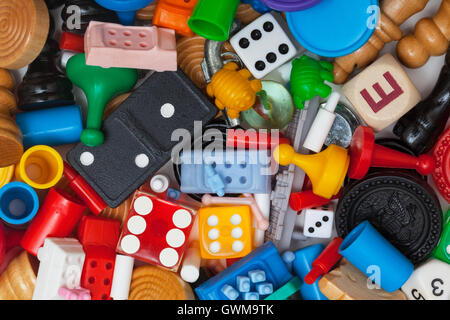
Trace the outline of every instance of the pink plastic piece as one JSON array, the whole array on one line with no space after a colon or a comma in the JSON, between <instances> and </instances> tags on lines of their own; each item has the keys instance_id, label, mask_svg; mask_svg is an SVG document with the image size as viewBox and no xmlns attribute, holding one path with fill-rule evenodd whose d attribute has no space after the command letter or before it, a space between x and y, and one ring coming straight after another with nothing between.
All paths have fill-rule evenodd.
<instances>
[{"instance_id":1,"label":"pink plastic piece","mask_svg":"<svg viewBox=\"0 0 450 320\"><path fill-rule=\"evenodd\" d=\"M91 298L89 290L82 288L69 289L65 287L61 287L58 291L59 296L60 296L66 300L91 300Z\"/></svg>"},{"instance_id":2,"label":"pink plastic piece","mask_svg":"<svg viewBox=\"0 0 450 320\"><path fill-rule=\"evenodd\" d=\"M269 222L263 215L259 207L254 198L251 194L245 193L243 197L238 198L226 197L214 197L206 193L202 198L202 204L206 206L221 204L242 205L247 205L251 207L253 215L256 221L257 226L259 230L267 230L269 226Z\"/></svg>"},{"instance_id":3,"label":"pink plastic piece","mask_svg":"<svg viewBox=\"0 0 450 320\"><path fill-rule=\"evenodd\" d=\"M85 35L85 42L86 64L105 68L114 67L155 70L159 72L177 70L177 57L175 31L170 29L154 27L144 27L124 26L117 24L91 21Z\"/></svg>"}]
</instances>

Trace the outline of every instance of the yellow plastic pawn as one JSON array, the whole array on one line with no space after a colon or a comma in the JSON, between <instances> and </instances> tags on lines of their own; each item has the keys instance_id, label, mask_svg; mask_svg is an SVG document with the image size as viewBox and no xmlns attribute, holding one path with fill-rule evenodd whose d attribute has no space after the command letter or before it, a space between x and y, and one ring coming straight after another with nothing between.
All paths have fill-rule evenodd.
<instances>
[{"instance_id":1,"label":"yellow plastic pawn","mask_svg":"<svg viewBox=\"0 0 450 320\"><path fill-rule=\"evenodd\" d=\"M296 153L292 146L288 144L281 144L274 149L273 156L275 161L281 165L285 166L292 163L303 169L308 176L312 183L314 195L315 194L325 198L330 199L340 191L342 185L348 169L350 159L348 155L347 150L336 145L331 145L324 151L320 153L312 155L304 155Z\"/></svg>"}]
</instances>

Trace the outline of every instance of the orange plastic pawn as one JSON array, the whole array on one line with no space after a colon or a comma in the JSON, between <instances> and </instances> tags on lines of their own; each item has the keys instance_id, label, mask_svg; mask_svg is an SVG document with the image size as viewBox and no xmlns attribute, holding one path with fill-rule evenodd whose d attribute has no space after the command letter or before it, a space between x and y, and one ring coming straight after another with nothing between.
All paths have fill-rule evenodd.
<instances>
[{"instance_id":1,"label":"orange plastic pawn","mask_svg":"<svg viewBox=\"0 0 450 320\"><path fill-rule=\"evenodd\" d=\"M350 159L346 149L332 144L325 150L317 154L309 155L305 155L299 154L294 151L293 147L288 144L282 144L275 148L273 155L276 162L284 166L286 166L292 163L303 169L308 176L312 183L314 194L329 199L336 195L340 190L348 170Z\"/></svg>"},{"instance_id":2,"label":"orange plastic pawn","mask_svg":"<svg viewBox=\"0 0 450 320\"><path fill-rule=\"evenodd\" d=\"M173 29L178 34L191 37L195 34L189 27L187 23L198 0L159 0L155 10L153 20L152 19L153 25Z\"/></svg>"}]
</instances>

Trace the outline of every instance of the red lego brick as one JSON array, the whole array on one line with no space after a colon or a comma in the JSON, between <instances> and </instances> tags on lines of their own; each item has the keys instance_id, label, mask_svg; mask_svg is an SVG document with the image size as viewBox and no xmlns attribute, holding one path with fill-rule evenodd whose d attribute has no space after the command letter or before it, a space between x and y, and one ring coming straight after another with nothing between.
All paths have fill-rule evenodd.
<instances>
[{"instance_id":1,"label":"red lego brick","mask_svg":"<svg viewBox=\"0 0 450 320\"><path fill-rule=\"evenodd\" d=\"M77 236L80 242L83 246L94 245L106 246L114 251L117 245L120 233L120 222L116 220L101 217L89 216L83 216L78 227Z\"/></svg>"},{"instance_id":2,"label":"red lego brick","mask_svg":"<svg viewBox=\"0 0 450 320\"><path fill-rule=\"evenodd\" d=\"M67 32L64 31L61 36L59 45L61 50L67 50L82 53L84 53L84 37L79 35Z\"/></svg>"}]
</instances>

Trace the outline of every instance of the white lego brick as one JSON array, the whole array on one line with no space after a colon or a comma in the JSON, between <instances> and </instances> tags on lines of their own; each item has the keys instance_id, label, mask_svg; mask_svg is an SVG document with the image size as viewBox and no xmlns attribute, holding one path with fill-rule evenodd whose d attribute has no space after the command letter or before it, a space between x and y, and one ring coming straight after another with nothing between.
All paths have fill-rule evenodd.
<instances>
[{"instance_id":1,"label":"white lego brick","mask_svg":"<svg viewBox=\"0 0 450 320\"><path fill-rule=\"evenodd\" d=\"M274 70L280 67L296 56L298 50L288 34L289 30L277 13L266 13L248 25L230 39L230 43L247 68L255 78L259 79L265 76Z\"/></svg>"},{"instance_id":2,"label":"white lego brick","mask_svg":"<svg viewBox=\"0 0 450 320\"><path fill-rule=\"evenodd\" d=\"M334 211L331 210L331 207L322 207L321 209L317 208L304 210L302 214L306 215L305 216L304 229L303 233L306 237L315 238L330 238L332 234L333 223L334 219Z\"/></svg>"},{"instance_id":3,"label":"white lego brick","mask_svg":"<svg viewBox=\"0 0 450 320\"><path fill-rule=\"evenodd\" d=\"M442 261L432 258L416 268L406 283L402 286L401 290L406 294L409 300L450 300L450 265Z\"/></svg>"},{"instance_id":4,"label":"white lego brick","mask_svg":"<svg viewBox=\"0 0 450 320\"><path fill-rule=\"evenodd\" d=\"M46 238L43 246L38 250L37 257L40 263L33 295L32 300L64 300L58 293L59 288L64 287L71 289L79 288L81 275L85 258L85 254L82 246L77 239L67 238Z\"/></svg>"}]
</instances>

